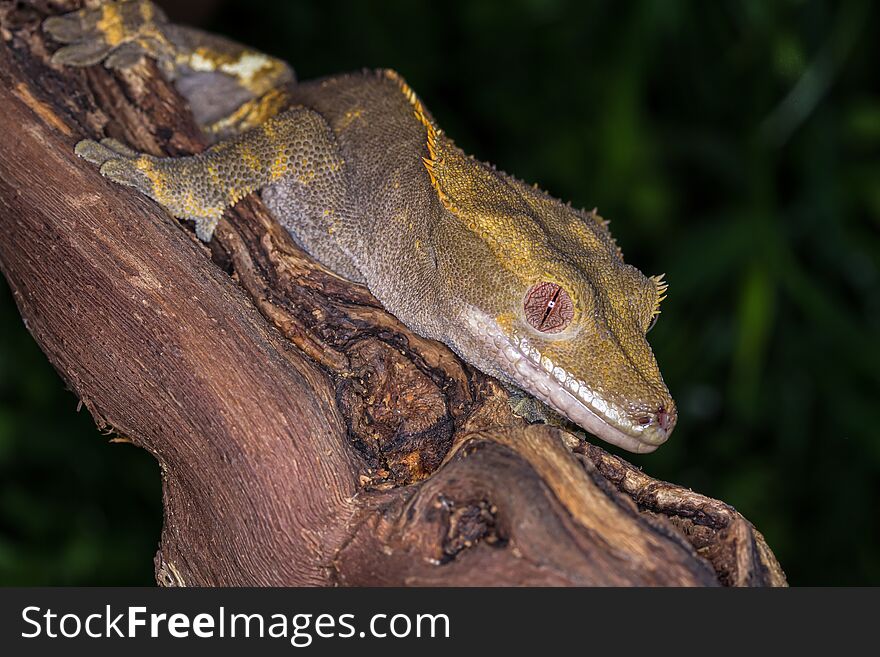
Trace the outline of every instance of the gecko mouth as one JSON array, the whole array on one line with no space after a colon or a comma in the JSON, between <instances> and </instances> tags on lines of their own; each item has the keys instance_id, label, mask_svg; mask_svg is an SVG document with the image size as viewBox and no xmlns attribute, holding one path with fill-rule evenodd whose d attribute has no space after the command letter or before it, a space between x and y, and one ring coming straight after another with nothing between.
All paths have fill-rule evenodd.
<instances>
[{"instance_id":1,"label":"gecko mouth","mask_svg":"<svg viewBox=\"0 0 880 657\"><path fill-rule=\"evenodd\" d=\"M666 441L674 425L662 426L656 422L645 425L633 425L623 413L594 393L590 387L544 356L525 338L509 339L492 323L471 315L469 323L493 349L497 353L496 363L503 363L502 370L510 381L590 433L612 444L634 453L651 453Z\"/></svg>"}]
</instances>

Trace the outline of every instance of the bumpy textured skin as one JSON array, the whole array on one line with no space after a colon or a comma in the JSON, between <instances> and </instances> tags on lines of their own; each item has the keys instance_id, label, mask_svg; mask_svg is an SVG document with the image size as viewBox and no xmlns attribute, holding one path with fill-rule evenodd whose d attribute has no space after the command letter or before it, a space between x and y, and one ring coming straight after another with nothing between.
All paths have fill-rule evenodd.
<instances>
[{"instance_id":1,"label":"bumpy textured skin","mask_svg":"<svg viewBox=\"0 0 880 657\"><path fill-rule=\"evenodd\" d=\"M196 220L198 235L207 241L223 210L257 189L275 216L307 251L341 275L366 284L387 309L420 334L443 341L477 368L527 390L594 434L632 451L649 452L666 439L675 424L676 410L645 337L666 287L658 277L647 277L627 264L598 213L579 211L463 153L442 133L410 87L393 71L370 71L296 84L287 65L227 41L168 24L149 2L120 2L46 21L46 31L68 45L56 54L56 60L67 65L128 65L142 55L155 57L191 103L207 133L226 138L198 156L171 159L140 155L115 142L81 142L77 153L100 166L102 174L151 196L176 217ZM566 325L562 331L546 334L532 327L523 308L528 291L541 282L556 284L566 292Z\"/></svg>"}]
</instances>

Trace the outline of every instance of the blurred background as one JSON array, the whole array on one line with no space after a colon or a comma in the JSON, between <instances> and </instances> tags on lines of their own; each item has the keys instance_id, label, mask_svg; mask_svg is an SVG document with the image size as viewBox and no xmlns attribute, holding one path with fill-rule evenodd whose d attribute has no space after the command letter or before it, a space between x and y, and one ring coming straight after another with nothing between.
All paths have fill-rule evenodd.
<instances>
[{"instance_id":1,"label":"blurred background","mask_svg":"<svg viewBox=\"0 0 880 657\"><path fill-rule=\"evenodd\" d=\"M532 0L426 3L403 0L369 3L207 0L162 3L174 18L220 32L292 62L301 80L366 67L394 67L415 88L441 125L464 149L578 206L599 207L630 262L649 274L665 272L671 289L650 339L681 414L672 439L653 455L626 457L649 473L733 504L762 531L794 585L880 584L880 44L880 8L866 1L634 1ZM2 281L0 307L0 584L153 584L152 562L162 524L159 466L144 452L99 434L22 325L8 289Z\"/></svg>"}]
</instances>

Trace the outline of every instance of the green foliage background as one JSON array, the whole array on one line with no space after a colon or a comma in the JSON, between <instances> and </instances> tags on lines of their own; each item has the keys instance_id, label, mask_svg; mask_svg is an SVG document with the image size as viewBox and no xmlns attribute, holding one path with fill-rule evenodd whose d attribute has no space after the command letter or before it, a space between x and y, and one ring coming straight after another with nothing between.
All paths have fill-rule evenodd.
<instances>
[{"instance_id":1,"label":"green foliage background","mask_svg":"<svg viewBox=\"0 0 880 657\"><path fill-rule=\"evenodd\" d=\"M631 458L648 472L732 503L762 530L794 584L880 584L880 270L880 46L880 11L868 1L659 1L616 2L545 0L425 3L400 0L373 3L229 1L202 12L203 25L292 61L301 80L364 67L393 67L411 83L446 131L467 150L577 205L601 208L629 261L649 274L666 272L671 291L650 340L681 411L673 439L653 455ZM128 445L108 445L48 364L23 327L5 286L0 294L0 582L10 584L149 583L161 522L159 470L149 457ZM172 13L196 15L205 4L168 3Z\"/></svg>"}]
</instances>

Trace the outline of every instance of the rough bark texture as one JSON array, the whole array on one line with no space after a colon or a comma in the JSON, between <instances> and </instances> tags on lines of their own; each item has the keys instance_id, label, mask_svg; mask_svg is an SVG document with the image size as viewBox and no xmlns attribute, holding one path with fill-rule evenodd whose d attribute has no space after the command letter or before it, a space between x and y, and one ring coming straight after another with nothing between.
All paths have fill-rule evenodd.
<instances>
[{"instance_id":1,"label":"rough bark texture","mask_svg":"<svg viewBox=\"0 0 880 657\"><path fill-rule=\"evenodd\" d=\"M500 385L464 364L443 345L413 335L361 288L334 276L298 249L252 196L227 215L209 249L147 199L110 183L72 153L80 138L110 136L152 153L183 154L204 147L182 101L148 61L123 74L55 68L48 60L54 47L38 30L43 17L78 5L66 0L24 3L0 0L0 109L3 125L0 135L0 263L31 333L98 423L150 451L162 466L166 519L155 564L157 581L164 585L784 585L784 575L760 534L730 506L654 479L624 461L556 427L527 424L512 414Z\"/></svg>"}]
</instances>

